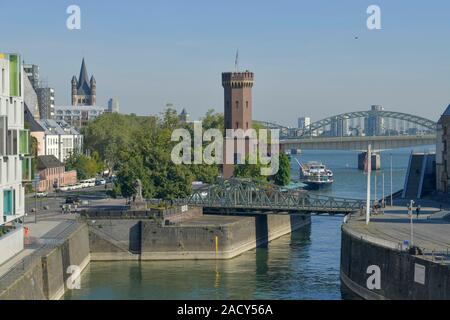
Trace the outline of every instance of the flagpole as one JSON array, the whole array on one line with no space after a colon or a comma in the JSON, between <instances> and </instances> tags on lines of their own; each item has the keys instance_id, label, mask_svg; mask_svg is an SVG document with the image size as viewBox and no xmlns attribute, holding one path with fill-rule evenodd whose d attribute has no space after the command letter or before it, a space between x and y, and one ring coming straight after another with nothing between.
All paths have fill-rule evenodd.
<instances>
[{"instance_id":1,"label":"flagpole","mask_svg":"<svg viewBox=\"0 0 450 320\"><path fill-rule=\"evenodd\" d=\"M371 162L371 144L369 144L366 156L367 178L367 187L366 206L366 224L368 225L370 221L370 207L371 207L370 203L371 189L370 191L371 183L371 171L372 167Z\"/></svg>"}]
</instances>

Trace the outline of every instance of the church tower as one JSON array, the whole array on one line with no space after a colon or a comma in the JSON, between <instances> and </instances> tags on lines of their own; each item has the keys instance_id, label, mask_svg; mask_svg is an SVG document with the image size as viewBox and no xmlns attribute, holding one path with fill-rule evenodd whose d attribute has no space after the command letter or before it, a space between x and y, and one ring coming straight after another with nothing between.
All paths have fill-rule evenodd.
<instances>
[{"instance_id":1,"label":"church tower","mask_svg":"<svg viewBox=\"0 0 450 320\"><path fill-rule=\"evenodd\" d=\"M72 99L71 99L73 106L77 106L81 105L90 106L88 105L95 106L96 104L96 81L93 75L89 80L87 69L84 58L83 57L79 78L77 79L74 75L71 82L71 93Z\"/></svg>"}]
</instances>

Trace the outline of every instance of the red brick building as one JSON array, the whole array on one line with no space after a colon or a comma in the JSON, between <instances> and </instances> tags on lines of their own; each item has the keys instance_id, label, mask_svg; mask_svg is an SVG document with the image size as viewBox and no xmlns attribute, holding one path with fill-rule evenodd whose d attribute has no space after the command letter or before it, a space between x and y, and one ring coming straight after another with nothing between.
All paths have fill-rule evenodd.
<instances>
[{"instance_id":1,"label":"red brick building","mask_svg":"<svg viewBox=\"0 0 450 320\"><path fill-rule=\"evenodd\" d=\"M225 129L241 129L245 130L252 129L252 91L254 79L254 74L248 70L244 72L228 72L222 74L222 84L224 88L224 113ZM225 164L227 155L225 148L223 156L224 161L223 170L223 175L225 179L232 177L234 172L234 166L230 164ZM234 155L233 156L235 163L243 163L244 160L241 154L237 150L236 145L238 141L235 139ZM245 140L245 152L248 156L248 144Z\"/></svg>"},{"instance_id":2,"label":"red brick building","mask_svg":"<svg viewBox=\"0 0 450 320\"><path fill-rule=\"evenodd\" d=\"M64 186L76 184L77 182L77 172L74 170L66 172L64 164L58 160L55 156L51 155L46 156L41 156L37 157L37 169L39 173L40 179L38 190L40 192L52 192L56 188Z\"/></svg>"}]
</instances>

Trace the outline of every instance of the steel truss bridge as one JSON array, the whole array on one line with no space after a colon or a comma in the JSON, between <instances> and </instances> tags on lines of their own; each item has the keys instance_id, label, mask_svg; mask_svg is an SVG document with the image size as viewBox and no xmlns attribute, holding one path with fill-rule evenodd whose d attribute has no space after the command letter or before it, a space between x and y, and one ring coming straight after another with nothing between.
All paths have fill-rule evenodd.
<instances>
[{"instance_id":1,"label":"steel truss bridge","mask_svg":"<svg viewBox=\"0 0 450 320\"><path fill-rule=\"evenodd\" d=\"M233 179L229 180L224 180L217 184L204 187L197 189L187 198L174 200L172 204L179 205L190 205L203 207L208 212L216 211L223 214L292 214L327 214L331 215L342 214L347 214L361 210L363 208L364 202L360 200L349 199L317 195L312 194L302 190L285 190L271 184L264 184L250 180L240 179Z\"/></svg>"},{"instance_id":2,"label":"steel truss bridge","mask_svg":"<svg viewBox=\"0 0 450 320\"><path fill-rule=\"evenodd\" d=\"M290 128L275 123L263 121L254 121L263 127L269 129L280 129L281 148L285 150L290 149L319 150L323 149L334 150L366 150L369 143L377 150L390 149L435 144L436 138L437 123L431 120L413 115L398 112L388 111L368 110L345 113L329 117L311 124L306 129ZM350 136L342 134L341 136L319 136L313 134L319 132L317 131L337 123L356 118L377 118L402 120L416 125L426 130L426 134L410 135L384 135L362 136Z\"/></svg>"}]
</instances>

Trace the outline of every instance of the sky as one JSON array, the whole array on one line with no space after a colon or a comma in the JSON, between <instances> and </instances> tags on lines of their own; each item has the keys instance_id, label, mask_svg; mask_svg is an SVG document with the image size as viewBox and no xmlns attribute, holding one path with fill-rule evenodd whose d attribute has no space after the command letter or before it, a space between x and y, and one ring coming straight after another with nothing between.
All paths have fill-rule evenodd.
<instances>
[{"instance_id":1,"label":"sky","mask_svg":"<svg viewBox=\"0 0 450 320\"><path fill-rule=\"evenodd\" d=\"M383 105L386 110L410 113L436 121L450 102L450 18L450 2L446 0L425 1L327 0L141 0L118 1L114 0L20 0L12 1L0 0L0 52L18 52L26 62L39 65L41 78L56 90L56 105L70 105L70 81L73 75L78 76L82 58L86 59L89 75L94 74L97 82L97 105L106 106L109 97L119 97L122 113L155 114L162 112L166 103L173 103L179 111L185 107L193 119L201 118L210 108L223 113L223 89L221 85L221 72L234 71L235 54L239 50L239 69L255 72L255 81L253 91L253 118L295 127L299 116L310 116L314 121L345 112L367 110L374 104ZM70 30L66 28L67 7L74 4L81 8L81 30ZM374 4L381 8L381 30L368 30L366 23L368 6Z\"/></svg>"}]
</instances>

